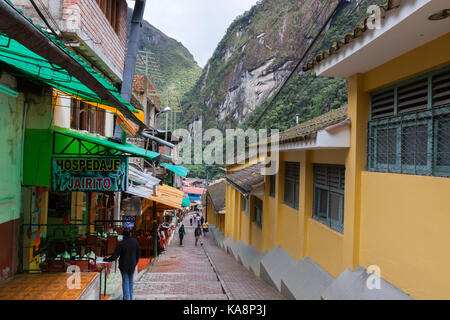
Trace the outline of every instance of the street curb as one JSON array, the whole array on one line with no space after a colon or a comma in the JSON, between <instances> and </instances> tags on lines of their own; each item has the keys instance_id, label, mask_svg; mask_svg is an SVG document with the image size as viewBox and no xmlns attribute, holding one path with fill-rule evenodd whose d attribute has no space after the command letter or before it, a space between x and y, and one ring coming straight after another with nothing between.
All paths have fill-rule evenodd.
<instances>
[{"instance_id":1,"label":"street curb","mask_svg":"<svg viewBox=\"0 0 450 320\"><path fill-rule=\"evenodd\" d=\"M214 271L217 276L222 287L229 301L230 300L235 300L234 296L233 295L223 279L215 264L209 255L206 249L205 250L205 245L202 245L203 249Z\"/></svg>"}]
</instances>

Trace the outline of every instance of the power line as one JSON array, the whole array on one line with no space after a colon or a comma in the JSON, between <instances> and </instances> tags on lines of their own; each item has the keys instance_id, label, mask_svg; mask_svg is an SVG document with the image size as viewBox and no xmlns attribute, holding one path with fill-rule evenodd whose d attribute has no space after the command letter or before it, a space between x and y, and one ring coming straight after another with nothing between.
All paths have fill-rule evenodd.
<instances>
[{"instance_id":1,"label":"power line","mask_svg":"<svg viewBox=\"0 0 450 320\"><path fill-rule=\"evenodd\" d=\"M30 0L31 3L33 7L39 16L43 21L47 27L54 35L59 37L58 33L56 33L50 25L45 17L38 7L34 1L35 0Z\"/></svg>"},{"instance_id":2,"label":"power line","mask_svg":"<svg viewBox=\"0 0 450 320\"><path fill-rule=\"evenodd\" d=\"M332 12L328 17L326 21L322 26L318 33L308 47L297 64L288 76L269 103L258 118L254 126L257 126L261 120L277 98L285 86L296 72L299 67L309 52L315 44L319 38L323 31L329 23L334 15L337 11L340 6L345 0L340 0ZM316 19L315 24L318 19Z\"/></svg>"}]
</instances>

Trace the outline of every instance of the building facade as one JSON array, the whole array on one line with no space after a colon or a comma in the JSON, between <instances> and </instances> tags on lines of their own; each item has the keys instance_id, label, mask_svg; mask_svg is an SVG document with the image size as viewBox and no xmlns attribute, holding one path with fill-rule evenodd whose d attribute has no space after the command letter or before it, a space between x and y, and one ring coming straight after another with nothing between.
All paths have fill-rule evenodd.
<instances>
[{"instance_id":1,"label":"building facade","mask_svg":"<svg viewBox=\"0 0 450 320\"><path fill-rule=\"evenodd\" d=\"M448 132L449 113L450 19L434 19L445 7L445 1L390 1L383 13L381 28L372 30L363 25L328 51L317 56L303 68L319 75L348 78L348 106L341 108L342 116L326 114L333 121L311 120L322 124L309 131L307 122L280 134L279 172L274 176L265 176L264 195L253 195L232 185L233 175L249 165L228 167L227 204L225 238L230 238L228 246L239 253L239 241L255 249L253 270L289 297L297 299L312 298L335 299L449 299L450 278L441 272L449 263L445 244L449 242L447 231L450 203L447 196L450 186L448 160L450 142ZM381 288L370 288L366 281L374 271L379 277ZM312 288L307 285L307 278L316 280ZM314 295L307 294L301 285Z\"/></svg>"}]
</instances>

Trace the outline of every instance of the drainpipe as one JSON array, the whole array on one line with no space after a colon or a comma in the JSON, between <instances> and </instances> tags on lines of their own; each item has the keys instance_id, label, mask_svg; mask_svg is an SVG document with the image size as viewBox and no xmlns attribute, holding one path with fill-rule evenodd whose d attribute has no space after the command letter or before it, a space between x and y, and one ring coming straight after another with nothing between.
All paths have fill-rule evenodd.
<instances>
[{"instance_id":1,"label":"drainpipe","mask_svg":"<svg viewBox=\"0 0 450 320\"><path fill-rule=\"evenodd\" d=\"M136 59L138 48L139 37L141 29L146 0L136 0L131 20L130 34L129 35L127 45L127 49L124 68L123 81L121 91L121 96L129 103L131 99L132 89L132 83L135 70Z\"/></svg>"},{"instance_id":2,"label":"drainpipe","mask_svg":"<svg viewBox=\"0 0 450 320\"><path fill-rule=\"evenodd\" d=\"M134 76L140 31L141 29L146 0L136 0L131 20L130 27L130 31L127 42L127 47L124 68L123 78L121 90L121 95L124 100L128 102L131 102L132 90L133 76ZM122 131L121 127L117 123L115 120L115 128L113 137L115 140L122 141Z\"/></svg>"},{"instance_id":3,"label":"drainpipe","mask_svg":"<svg viewBox=\"0 0 450 320\"><path fill-rule=\"evenodd\" d=\"M23 261L23 249L24 243L23 234L24 214L23 197L22 195L21 218L21 222L19 238L19 247L18 251L19 255L18 264L18 271L22 273L24 268ZM20 174L21 182L21 186L23 186L23 175L24 153L24 147L26 127L26 123L27 115L29 107L29 103L26 99L24 102L23 116L22 125L22 144L21 165L20 169L21 175ZM30 218L31 220L31 215Z\"/></svg>"},{"instance_id":4,"label":"drainpipe","mask_svg":"<svg viewBox=\"0 0 450 320\"><path fill-rule=\"evenodd\" d=\"M121 95L127 102L131 102L132 85L136 62L136 58L138 49L139 36L142 24L143 16L145 8L146 0L136 0L131 20L130 32L127 43L127 47L124 68L123 80L121 90ZM120 216L120 212L121 192L116 192L115 201L114 219L119 220ZM114 139L122 141L122 130L116 120L115 122Z\"/></svg>"},{"instance_id":5,"label":"drainpipe","mask_svg":"<svg viewBox=\"0 0 450 320\"><path fill-rule=\"evenodd\" d=\"M26 101L24 103L24 109L23 120L22 125L23 123L22 132L22 151L21 174L21 182L23 186L23 172L24 154L24 145L25 139L26 125L27 115L29 107L29 103L30 102Z\"/></svg>"}]
</instances>

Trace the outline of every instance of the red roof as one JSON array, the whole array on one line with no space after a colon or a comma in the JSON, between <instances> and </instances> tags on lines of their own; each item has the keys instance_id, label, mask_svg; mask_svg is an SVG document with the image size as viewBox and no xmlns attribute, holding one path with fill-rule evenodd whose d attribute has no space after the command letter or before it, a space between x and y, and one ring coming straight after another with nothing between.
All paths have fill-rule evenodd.
<instances>
[{"instance_id":1,"label":"red roof","mask_svg":"<svg viewBox=\"0 0 450 320\"><path fill-rule=\"evenodd\" d=\"M183 187L182 190L183 191L187 193L194 194L204 194L206 190L205 188L186 187Z\"/></svg>"}]
</instances>

